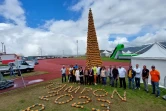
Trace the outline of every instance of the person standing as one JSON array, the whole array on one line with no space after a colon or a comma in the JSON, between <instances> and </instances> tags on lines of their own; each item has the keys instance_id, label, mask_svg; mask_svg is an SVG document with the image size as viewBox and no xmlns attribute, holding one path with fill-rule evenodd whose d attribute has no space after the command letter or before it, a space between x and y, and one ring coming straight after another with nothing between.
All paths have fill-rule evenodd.
<instances>
[{"instance_id":1,"label":"person standing","mask_svg":"<svg viewBox=\"0 0 166 111\"><path fill-rule=\"evenodd\" d=\"M82 67L80 67L80 84L84 84L84 75Z\"/></svg>"},{"instance_id":2,"label":"person standing","mask_svg":"<svg viewBox=\"0 0 166 111\"><path fill-rule=\"evenodd\" d=\"M97 75L96 77L97 73L97 67L95 66L93 67L94 75L94 84L97 85L96 82L96 81Z\"/></svg>"},{"instance_id":3,"label":"person standing","mask_svg":"<svg viewBox=\"0 0 166 111\"><path fill-rule=\"evenodd\" d=\"M89 70L86 66L84 72L84 81L86 86L89 82L88 78L89 80Z\"/></svg>"},{"instance_id":4,"label":"person standing","mask_svg":"<svg viewBox=\"0 0 166 111\"><path fill-rule=\"evenodd\" d=\"M112 70L113 79L112 83L112 87L114 87L114 83L115 83L115 87L117 87L117 83L119 74L118 70L115 65L114 68Z\"/></svg>"},{"instance_id":5,"label":"person standing","mask_svg":"<svg viewBox=\"0 0 166 111\"><path fill-rule=\"evenodd\" d=\"M136 74L136 73L132 68L132 67L131 65L128 71L128 77L129 89L131 89L131 82L132 84L132 89L134 90L135 89L134 78Z\"/></svg>"},{"instance_id":6,"label":"person standing","mask_svg":"<svg viewBox=\"0 0 166 111\"><path fill-rule=\"evenodd\" d=\"M151 82L153 91L152 94L156 94L156 97L159 97L160 95L159 81L160 79L160 72L157 70L156 70L154 65L150 67L153 69L150 71L151 78ZM155 93L156 92L158 93Z\"/></svg>"},{"instance_id":7,"label":"person standing","mask_svg":"<svg viewBox=\"0 0 166 111\"><path fill-rule=\"evenodd\" d=\"M91 67L89 73L89 85L93 85L94 83L94 74L93 67Z\"/></svg>"},{"instance_id":8,"label":"person standing","mask_svg":"<svg viewBox=\"0 0 166 111\"><path fill-rule=\"evenodd\" d=\"M97 83L100 83L100 78L101 80L100 75L100 66L97 66Z\"/></svg>"},{"instance_id":9,"label":"person standing","mask_svg":"<svg viewBox=\"0 0 166 111\"><path fill-rule=\"evenodd\" d=\"M107 72L105 67L103 65L101 68L101 73L102 83L105 87L106 84Z\"/></svg>"},{"instance_id":10,"label":"person standing","mask_svg":"<svg viewBox=\"0 0 166 111\"><path fill-rule=\"evenodd\" d=\"M73 73L73 69L72 65L70 65L69 72L70 73L69 76L69 82L72 82Z\"/></svg>"},{"instance_id":11,"label":"person standing","mask_svg":"<svg viewBox=\"0 0 166 111\"><path fill-rule=\"evenodd\" d=\"M134 68L135 73L136 71L135 82L136 88L134 89L139 89L140 91L140 83L141 71L141 67L140 69L138 64L136 64L136 68Z\"/></svg>"},{"instance_id":12,"label":"person standing","mask_svg":"<svg viewBox=\"0 0 166 111\"><path fill-rule=\"evenodd\" d=\"M80 70L77 68L75 72L76 82L77 84L80 83Z\"/></svg>"},{"instance_id":13,"label":"person standing","mask_svg":"<svg viewBox=\"0 0 166 111\"><path fill-rule=\"evenodd\" d=\"M70 80L70 69L69 71L70 66L69 65L66 69L66 73L68 78L68 83Z\"/></svg>"},{"instance_id":14,"label":"person standing","mask_svg":"<svg viewBox=\"0 0 166 111\"><path fill-rule=\"evenodd\" d=\"M112 87L113 77L112 70L112 66L110 64L110 67L108 69L108 76L110 80L110 84Z\"/></svg>"},{"instance_id":15,"label":"person standing","mask_svg":"<svg viewBox=\"0 0 166 111\"><path fill-rule=\"evenodd\" d=\"M76 70L74 66L73 69L73 75L72 79L73 83L76 83L76 79L75 72Z\"/></svg>"},{"instance_id":16,"label":"person standing","mask_svg":"<svg viewBox=\"0 0 166 111\"><path fill-rule=\"evenodd\" d=\"M148 92L148 83L149 71L144 64L142 72L142 78L144 85L145 91Z\"/></svg>"},{"instance_id":17,"label":"person standing","mask_svg":"<svg viewBox=\"0 0 166 111\"><path fill-rule=\"evenodd\" d=\"M79 68L77 64L77 62L74 67L76 69L78 69Z\"/></svg>"},{"instance_id":18,"label":"person standing","mask_svg":"<svg viewBox=\"0 0 166 111\"><path fill-rule=\"evenodd\" d=\"M9 69L10 73L10 77L14 76L15 78L15 74L13 70L13 66L14 65L10 64L10 68Z\"/></svg>"},{"instance_id":19,"label":"person standing","mask_svg":"<svg viewBox=\"0 0 166 111\"><path fill-rule=\"evenodd\" d=\"M125 81L126 73L126 69L121 66L119 66L118 70L119 74L120 88L124 87L122 88L126 89L126 79Z\"/></svg>"},{"instance_id":20,"label":"person standing","mask_svg":"<svg viewBox=\"0 0 166 111\"><path fill-rule=\"evenodd\" d=\"M65 83L66 81L66 69L64 65L63 66L61 69L62 79L62 84L63 82L63 78L65 78Z\"/></svg>"}]
</instances>

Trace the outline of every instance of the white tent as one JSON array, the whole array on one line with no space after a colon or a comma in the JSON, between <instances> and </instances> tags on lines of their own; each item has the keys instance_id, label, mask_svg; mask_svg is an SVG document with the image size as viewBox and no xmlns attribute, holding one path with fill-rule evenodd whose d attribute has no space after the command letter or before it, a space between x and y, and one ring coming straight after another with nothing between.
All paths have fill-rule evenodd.
<instances>
[{"instance_id":1,"label":"white tent","mask_svg":"<svg viewBox=\"0 0 166 111\"><path fill-rule=\"evenodd\" d=\"M123 51L121 52L124 54L127 52Z\"/></svg>"},{"instance_id":2,"label":"white tent","mask_svg":"<svg viewBox=\"0 0 166 111\"><path fill-rule=\"evenodd\" d=\"M106 51L101 52L105 54L106 54L110 53L109 52L105 50Z\"/></svg>"},{"instance_id":3,"label":"white tent","mask_svg":"<svg viewBox=\"0 0 166 111\"><path fill-rule=\"evenodd\" d=\"M110 55L110 53L106 50L105 49L102 53L104 56L109 57Z\"/></svg>"},{"instance_id":4,"label":"white tent","mask_svg":"<svg viewBox=\"0 0 166 111\"><path fill-rule=\"evenodd\" d=\"M128 50L126 53L129 54L133 53L132 52Z\"/></svg>"},{"instance_id":5,"label":"white tent","mask_svg":"<svg viewBox=\"0 0 166 111\"><path fill-rule=\"evenodd\" d=\"M166 75L166 50L161 44L157 43L155 43L149 50L142 54L137 56L132 57L131 60L131 65L135 67L136 64L140 64L139 65L142 69L143 65L146 65L149 70L151 70L151 66L154 65L155 65L156 69L160 72L160 86L163 86L164 84L164 78ZM151 77L149 80L149 84L151 79Z\"/></svg>"}]
</instances>

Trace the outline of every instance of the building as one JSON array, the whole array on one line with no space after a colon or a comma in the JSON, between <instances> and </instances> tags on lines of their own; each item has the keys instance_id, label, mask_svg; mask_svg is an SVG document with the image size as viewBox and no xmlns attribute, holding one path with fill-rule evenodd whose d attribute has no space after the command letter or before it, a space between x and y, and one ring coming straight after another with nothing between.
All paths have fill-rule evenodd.
<instances>
[{"instance_id":1,"label":"building","mask_svg":"<svg viewBox=\"0 0 166 111\"><path fill-rule=\"evenodd\" d=\"M14 54L2 54L4 55L0 55L2 56L0 57L3 65L4 64L8 64L9 62L13 62L18 59L20 59L20 57L18 55Z\"/></svg>"}]
</instances>

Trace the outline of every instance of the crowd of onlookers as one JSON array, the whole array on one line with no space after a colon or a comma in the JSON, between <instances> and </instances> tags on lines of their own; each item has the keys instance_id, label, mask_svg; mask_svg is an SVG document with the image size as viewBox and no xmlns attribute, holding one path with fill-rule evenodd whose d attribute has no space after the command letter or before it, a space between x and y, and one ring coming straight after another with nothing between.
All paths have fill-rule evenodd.
<instances>
[{"instance_id":1,"label":"crowd of onlookers","mask_svg":"<svg viewBox=\"0 0 166 111\"><path fill-rule=\"evenodd\" d=\"M160 93L159 85L160 75L159 71L156 70L154 64L151 68L151 71L148 70L144 64L142 70L137 63L134 69L131 65L127 71L126 70L126 69L121 66L117 67L118 66L112 66L110 65L106 70L106 67L104 66L98 67L100 66L94 66L90 68L86 67L84 69L76 64L75 66L71 65L67 67L63 66L61 69L62 77L62 84L65 80L65 83L67 80L66 75L68 78L68 82L73 83L78 83L84 85L94 85L101 84L106 85L107 83L107 78L109 78L109 85L113 87L117 87L118 85L118 80L119 82L119 87L122 88L126 89L126 77L128 80L128 85L129 89L139 89L140 91L140 83L141 79L143 80L144 88L147 93L148 91L148 85L149 73L151 77L151 83L153 91L152 94L156 94L156 97L159 97Z\"/></svg>"}]
</instances>

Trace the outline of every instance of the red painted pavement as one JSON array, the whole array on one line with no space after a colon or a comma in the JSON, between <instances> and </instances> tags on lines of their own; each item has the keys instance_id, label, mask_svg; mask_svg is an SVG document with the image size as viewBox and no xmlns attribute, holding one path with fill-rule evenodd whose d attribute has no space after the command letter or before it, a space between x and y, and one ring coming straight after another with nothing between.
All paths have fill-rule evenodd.
<instances>
[{"instance_id":1,"label":"red painted pavement","mask_svg":"<svg viewBox=\"0 0 166 111\"><path fill-rule=\"evenodd\" d=\"M24 79L26 86L31 85L30 82L34 81L35 80L39 80L41 83L41 80L46 81L55 79L61 77L60 68L61 70L62 65L75 65L76 63L81 66L85 66L86 61L84 60L73 59L67 58L59 58L57 59L51 59L39 60L39 64L35 66L35 71L45 71L49 73L49 74L36 75L34 76L24 77ZM1 93L11 90L18 88L24 87L23 83L21 78L17 78L19 79L15 79L14 82L15 83L14 87L8 88L9 89L0 90L0 94ZM115 65L119 66L120 65L126 68L129 66L129 63L112 62L105 61L107 62L103 62L103 65L107 67L110 65ZM31 83L34 84L35 84L35 83ZM37 83L39 82L35 82Z\"/></svg>"}]
</instances>

